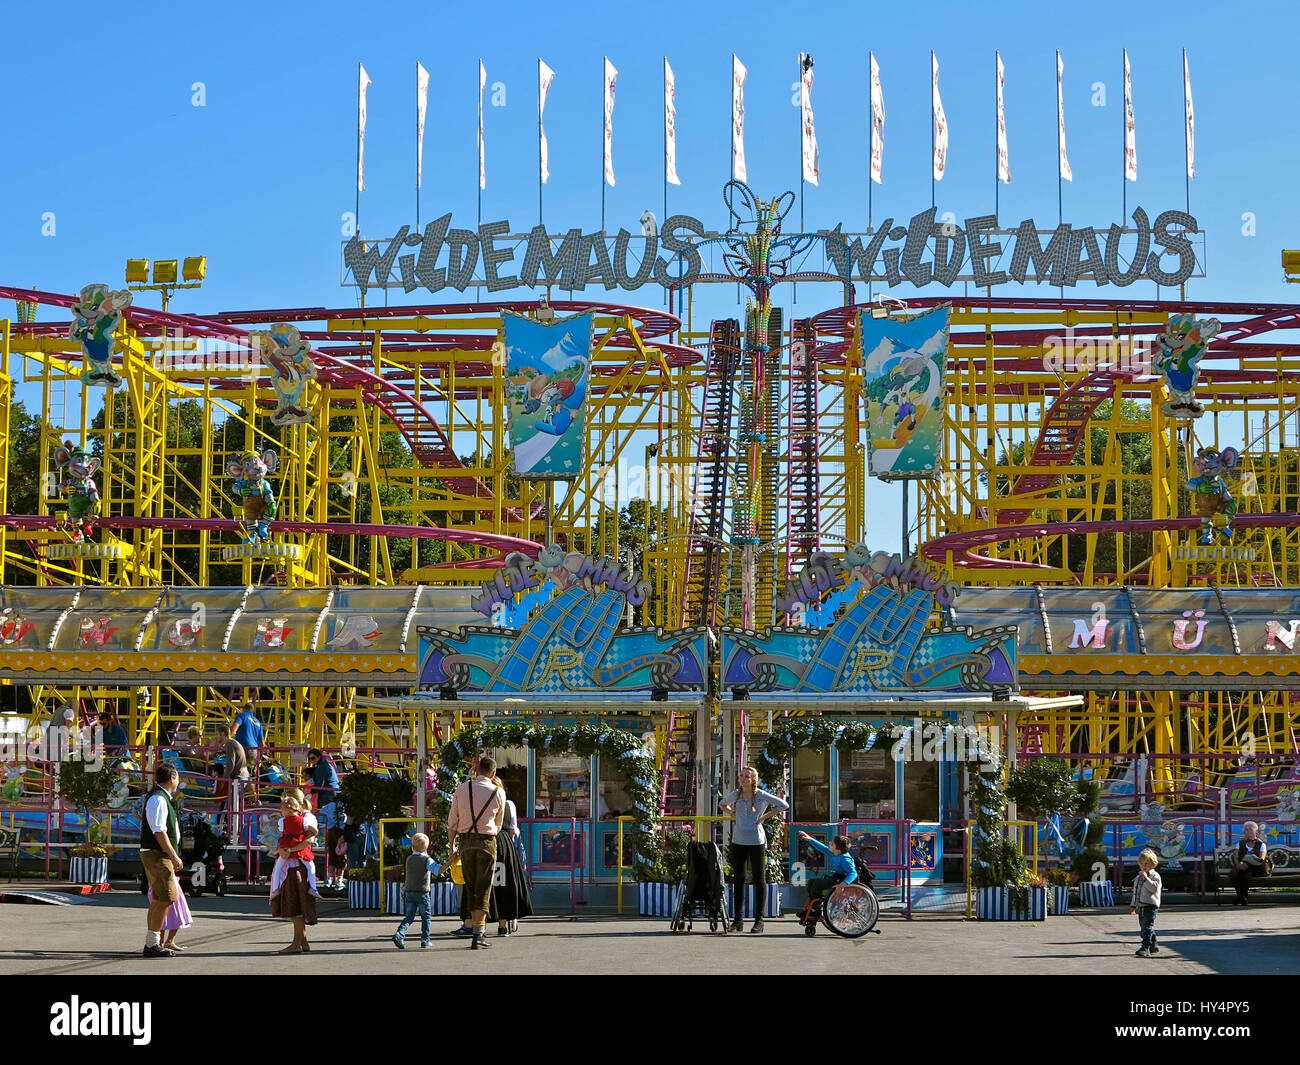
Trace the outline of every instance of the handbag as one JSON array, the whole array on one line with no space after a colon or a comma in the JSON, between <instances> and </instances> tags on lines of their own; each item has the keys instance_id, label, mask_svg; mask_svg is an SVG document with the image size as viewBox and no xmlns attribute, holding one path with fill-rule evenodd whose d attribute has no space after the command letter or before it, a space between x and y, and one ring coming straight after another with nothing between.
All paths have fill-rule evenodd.
<instances>
[{"instance_id":1,"label":"handbag","mask_svg":"<svg viewBox=\"0 0 1300 1065\"><path fill-rule=\"evenodd\" d=\"M463 886L465 882L463 867L461 859L458 854L452 862L449 868L449 872L451 880L454 884Z\"/></svg>"}]
</instances>

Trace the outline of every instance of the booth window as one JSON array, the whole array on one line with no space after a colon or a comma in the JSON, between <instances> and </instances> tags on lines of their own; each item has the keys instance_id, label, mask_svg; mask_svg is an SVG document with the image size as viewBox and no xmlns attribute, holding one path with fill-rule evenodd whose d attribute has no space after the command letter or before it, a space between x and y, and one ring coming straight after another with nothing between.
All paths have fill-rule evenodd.
<instances>
[{"instance_id":1,"label":"booth window","mask_svg":"<svg viewBox=\"0 0 1300 1065\"><path fill-rule=\"evenodd\" d=\"M884 743L865 751L842 751L839 755L839 817L861 819L892 818L895 795L895 763L889 752L889 744Z\"/></svg>"},{"instance_id":2,"label":"booth window","mask_svg":"<svg viewBox=\"0 0 1300 1065\"><path fill-rule=\"evenodd\" d=\"M815 752L804 748L796 751L793 759L792 772L792 820L807 823L824 823L830 821L830 794L828 765L829 751Z\"/></svg>"},{"instance_id":3,"label":"booth window","mask_svg":"<svg viewBox=\"0 0 1300 1065\"><path fill-rule=\"evenodd\" d=\"M592 816L598 820L614 820L622 815L630 815L635 813L634 805L628 788L626 775L619 770L617 761L612 758L600 757L598 761L598 786L595 809Z\"/></svg>"},{"instance_id":4,"label":"booth window","mask_svg":"<svg viewBox=\"0 0 1300 1065\"><path fill-rule=\"evenodd\" d=\"M942 763L935 760L922 761L908 761L903 766L904 816L913 821L934 822L939 820L940 769Z\"/></svg>"},{"instance_id":5,"label":"booth window","mask_svg":"<svg viewBox=\"0 0 1300 1065\"><path fill-rule=\"evenodd\" d=\"M506 790L507 797L514 802L518 817L525 818L530 816L528 789L528 749L523 747L497 748L492 754L497 763L497 778Z\"/></svg>"},{"instance_id":6,"label":"booth window","mask_svg":"<svg viewBox=\"0 0 1300 1065\"><path fill-rule=\"evenodd\" d=\"M591 817L591 776L589 759L575 755L540 753L538 757L536 816L552 818L576 817L585 819Z\"/></svg>"}]
</instances>

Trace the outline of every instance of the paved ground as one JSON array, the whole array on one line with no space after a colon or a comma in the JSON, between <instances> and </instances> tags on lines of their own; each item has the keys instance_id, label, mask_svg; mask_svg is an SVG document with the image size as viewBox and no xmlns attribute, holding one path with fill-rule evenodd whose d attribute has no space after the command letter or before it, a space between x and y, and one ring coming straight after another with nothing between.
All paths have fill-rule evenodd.
<instances>
[{"instance_id":1,"label":"paved ground","mask_svg":"<svg viewBox=\"0 0 1300 1065\"><path fill-rule=\"evenodd\" d=\"M1163 951L1154 959L1136 959L1136 920L1125 911L1062 917L1035 924L978 922L937 915L908 920L887 913L881 920L882 933L857 941L840 940L823 930L807 940L791 916L771 921L764 936L670 935L663 920L608 917L543 917L523 922L519 936L494 941L491 953L475 952L442 933L429 951L418 948L418 937L401 953L388 940L399 918L349 911L344 902L322 902L320 924L310 931L311 958L274 956L273 952L290 941L289 924L269 919L265 899L254 897L203 898L192 902L196 923L180 937L191 951L174 959L146 961L138 955L144 939L144 902L138 893L118 890L69 906L0 904L0 974L279 974L376 974L481 972L485 958L499 971L526 974L832 973L1097 974L1294 974L1300 972L1300 907L1262 905L1246 910L1191 905L1167 907L1157 925ZM454 918L434 918L435 933L452 929Z\"/></svg>"}]
</instances>

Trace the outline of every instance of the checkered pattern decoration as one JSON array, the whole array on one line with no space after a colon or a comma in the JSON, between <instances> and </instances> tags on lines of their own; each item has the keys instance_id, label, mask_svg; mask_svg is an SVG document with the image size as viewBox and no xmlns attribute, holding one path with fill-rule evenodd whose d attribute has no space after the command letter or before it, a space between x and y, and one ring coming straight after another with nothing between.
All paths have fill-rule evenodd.
<instances>
[{"instance_id":1,"label":"checkered pattern decoration","mask_svg":"<svg viewBox=\"0 0 1300 1065\"><path fill-rule=\"evenodd\" d=\"M82 543L54 543L47 546L46 555L48 559L105 558L123 558L126 553L123 544L115 542L105 543L84 542Z\"/></svg>"},{"instance_id":2,"label":"checkered pattern decoration","mask_svg":"<svg viewBox=\"0 0 1300 1065\"><path fill-rule=\"evenodd\" d=\"M296 544L259 542L254 544L229 545L222 548L222 560L227 561L246 558L283 558L298 559L301 554L301 546Z\"/></svg>"}]
</instances>

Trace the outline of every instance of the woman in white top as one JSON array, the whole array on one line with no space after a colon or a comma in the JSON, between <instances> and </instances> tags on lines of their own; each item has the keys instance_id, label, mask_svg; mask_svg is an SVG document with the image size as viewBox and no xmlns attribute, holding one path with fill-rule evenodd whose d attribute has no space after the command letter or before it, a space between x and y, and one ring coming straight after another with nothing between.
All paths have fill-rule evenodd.
<instances>
[{"instance_id":1,"label":"woman in white top","mask_svg":"<svg viewBox=\"0 0 1300 1065\"><path fill-rule=\"evenodd\" d=\"M789 810L789 804L778 797L759 788L757 769L747 765L740 772L738 789L723 797L720 812L734 816L731 845L731 859L735 899L735 914L732 931L741 931L744 902L745 865L749 864L755 889L755 920L751 933L762 933L764 929L766 845L767 839L762 823L769 817Z\"/></svg>"}]
</instances>

